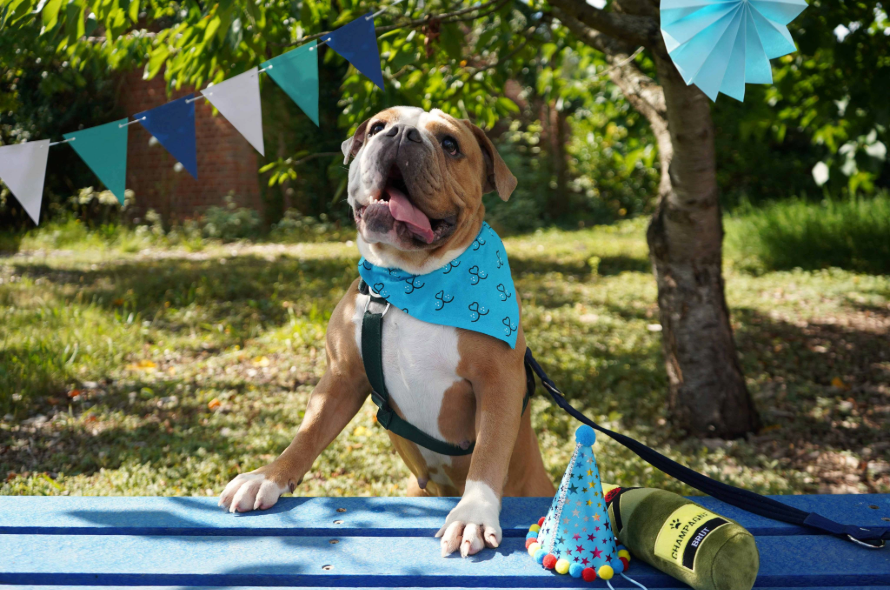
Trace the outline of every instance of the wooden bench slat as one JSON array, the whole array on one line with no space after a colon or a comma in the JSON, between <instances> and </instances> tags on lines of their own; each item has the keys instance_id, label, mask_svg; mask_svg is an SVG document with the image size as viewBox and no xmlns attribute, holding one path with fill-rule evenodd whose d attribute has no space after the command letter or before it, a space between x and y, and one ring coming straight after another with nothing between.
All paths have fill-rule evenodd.
<instances>
[{"instance_id":1,"label":"wooden bench slat","mask_svg":"<svg viewBox=\"0 0 890 590\"><path fill-rule=\"evenodd\" d=\"M260 535L322 536L338 535L361 536L410 536L429 537L439 529L458 498L283 498L271 510L232 515L217 507L215 498L187 497L0 497L0 534L111 534L233 536ZM839 522L861 526L890 528L890 523L880 517L890 517L890 496L874 495L842 496L821 495L817 496L780 496L779 500L808 511L814 511ZM504 498L501 521L505 537L524 537L529 526L540 516L546 515L551 498ZM695 497L696 501L724 516L737 520L756 536L809 534L806 529L760 517L721 503L709 497Z\"/></svg>"},{"instance_id":2,"label":"wooden bench slat","mask_svg":"<svg viewBox=\"0 0 890 590\"><path fill-rule=\"evenodd\" d=\"M579 585L573 578L548 573L528 558L522 538L505 539L501 547L467 559L440 559L438 539L419 537L392 537L385 540L365 537L339 537L337 545L322 537L251 537L40 535L0 535L0 584L224 585L365 586L395 587L421 583L427 586L536 587L566 587ZM890 585L890 552L866 550L835 538L801 535L785 537L774 536L757 539L762 560L758 586L770 587L830 585L844 587ZM634 559L629 575L650 588L677 587L676 581ZM617 587L631 587L620 577L612 583ZM333 565L330 571L323 570L322 565Z\"/></svg>"}]
</instances>

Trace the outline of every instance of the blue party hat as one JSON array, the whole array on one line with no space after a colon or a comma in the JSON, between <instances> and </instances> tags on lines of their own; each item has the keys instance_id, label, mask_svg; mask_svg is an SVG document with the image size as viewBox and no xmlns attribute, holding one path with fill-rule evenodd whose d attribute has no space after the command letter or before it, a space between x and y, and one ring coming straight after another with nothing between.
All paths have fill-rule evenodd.
<instances>
[{"instance_id":1,"label":"blue party hat","mask_svg":"<svg viewBox=\"0 0 890 590\"><path fill-rule=\"evenodd\" d=\"M619 557L614 533L611 527L598 469L592 447L596 438L594 430L588 426L583 425L575 431L576 447L548 514L530 529L528 549L530 555L547 569L591 581L597 578L609 581L615 573L623 573L625 565Z\"/></svg>"}]
</instances>

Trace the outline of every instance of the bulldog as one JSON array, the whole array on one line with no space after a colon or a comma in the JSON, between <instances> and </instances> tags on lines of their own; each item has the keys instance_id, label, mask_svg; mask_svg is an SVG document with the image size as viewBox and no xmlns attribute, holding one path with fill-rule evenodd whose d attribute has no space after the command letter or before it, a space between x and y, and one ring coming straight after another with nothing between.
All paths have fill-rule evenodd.
<instances>
[{"instance_id":1,"label":"bulldog","mask_svg":"<svg viewBox=\"0 0 890 590\"><path fill-rule=\"evenodd\" d=\"M522 408L527 385L523 359L526 345L520 321L515 348L491 336L469 330L424 322L394 307L384 314L382 331L383 371L392 406L397 414L430 436L455 445L475 444L472 454L461 456L440 455L387 431L393 445L412 473L406 491L409 495L461 496L438 532L443 557L459 549L463 557L499 546L503 535L498 521L502 496L553 496L555 489L545 470L528 409ZM482 194L494 190L506 202L518 182L483 131L467 120L458 120L441 111L394 106L365 121L342 145L345 162L349 164L348 198L358 230L357 246L364 259L379 267L423 276L452 262L473 244L485 218ZM358 279L348 290L332 314L326 333L327 369L309 399L305 417L293 441L273 463L234 478L221 493L219 504L233 513L270 508L284 492L293 492L315 460L358 412L372 390L361 357L362 318L371 294L361 294Z\"/></svg>"}]
</instances>

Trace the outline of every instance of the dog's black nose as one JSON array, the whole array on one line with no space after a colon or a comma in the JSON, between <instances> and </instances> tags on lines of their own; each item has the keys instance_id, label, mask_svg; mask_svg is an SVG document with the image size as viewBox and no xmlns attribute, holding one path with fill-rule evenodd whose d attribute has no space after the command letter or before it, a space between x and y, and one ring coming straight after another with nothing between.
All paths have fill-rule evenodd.
<instances>
[{"instance_id":1,"label":"dog's black nose","mask_svg":"<svg viewBox=\"0 0 890 590\"><path fill-rule=\"evenodd\" d=\"M409 127L406 132L406 138L411 141L417 143L423 143L419 131L413 127Z\"/></svg>"},{"instance_id":2,"label":"dog's black nose","mask_svg":"<svg viewBox=\"0 0 890 590\"><path fill-rule=\"evenodd\" d=\"M385 134L386 137L399 137L403 140L407 139L408 140L415 143L422 143L422 138L417 128L412 126L401 124L395 124Z\"/></svg>"}]
</instances>

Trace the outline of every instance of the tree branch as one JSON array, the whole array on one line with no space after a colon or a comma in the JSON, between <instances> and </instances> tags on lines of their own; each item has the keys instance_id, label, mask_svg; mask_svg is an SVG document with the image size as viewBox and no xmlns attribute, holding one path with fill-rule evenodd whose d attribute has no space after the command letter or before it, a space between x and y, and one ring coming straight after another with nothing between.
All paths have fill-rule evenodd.
<instances>
[{"instance_id":1,"label":"tree branch","mask_svg":"<svg viewBox=\"0 0 890 590\"><path fill-rule=\"evenodd\" d=\"M290 162L290 165L295 166L317 158L335 156L342 156L342 153L338 151L339 152L319 152L311 154L299 159Z\"/></svg>"},{"instance_id":2,"label":"tree branch","mask_svg":"<svg viewBox=\"0 0 890 590\"><path fill-rule=\"evenodd\" d=\"M633 63L633 59L639 50L634 51L630 45L590 28L577 19L554 7L553 14L582 42L602 52L611 66L605 71L613 82L620 88L634 108L648 119L655 132L666 127L666 107L663 89Z\"/></svg>"},{"instance_id":3,"label":"tree branch","mask_svg":"<svg viewBox=\"0 0 890 590\"><path fill-rule=\"evenodd\" d=\"M590 28L577 19L554 6L552 12L566 28L570 30L576 38L585 44L598 50L604 54L611 63L613 59L621 55L629 55L633 47L624 42L611 37L597 30Z\"/></svg>"},{"instance_id":4,"label":"tree branch","mask_svg":"<svg viewBox=\"0 0 890 590\"><path fill-rule=\"evenodd\" d=\"M550 4L564 14L580 22L587 27L594 29L608 36L636 46L641 45L649 48L658 41L659 27L658 19L652 16L644 16L605 11L594 7L581 0L551 0Z\"/></svg>"},{"instance_id":5,"label":"tree branch","mask_svg":"<svg viewBox=\"0 0 890 590\"><path fill-rule=\"evenodd\" d=\"M512 0L490 0L480 5L462 9L447 13L439 14L429 14L424 17L381 27L375 29L378 34L406 28L415 28L426 25L435 20L443 24L458 22L472 21L497 11ZM309 41L321 38L331 33L329 31L304 37L291 43L274 45L287 47L304 44ZM491 9L481 13L485 8ZM477 14L471 14L478 11L481 11Z\"/></svg>"},{"instance_id":6,"label":"tree branch","mask_svg":"<svg viewBox=\"0 0 890 590\"><path fill-rule=\"evenodd\" d=\"M492 63L487 65L469 69L468 74L472 76L477 74L494 68L508 61L514 57L528 45L532 40L531 35L529 35L522 43L509 53L499 58Z\"/></svg>"}]
</instances>

